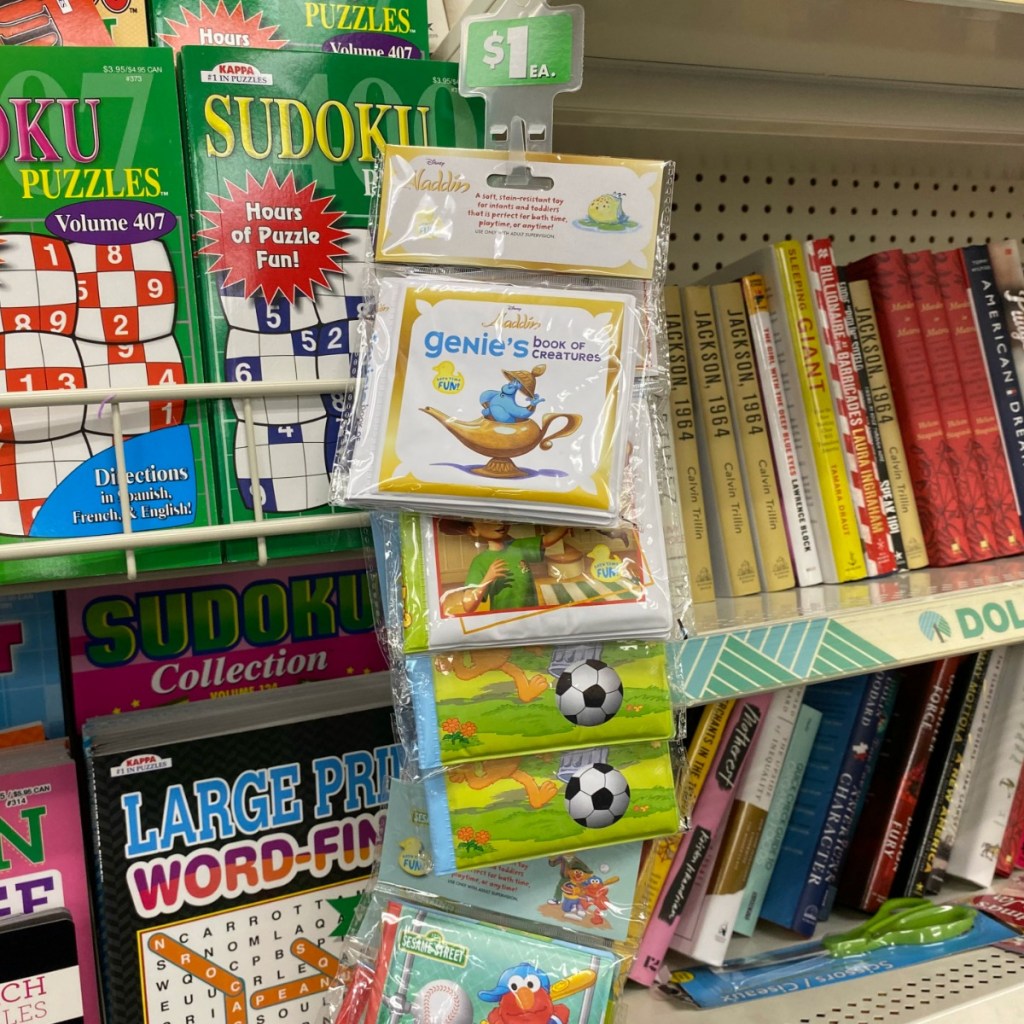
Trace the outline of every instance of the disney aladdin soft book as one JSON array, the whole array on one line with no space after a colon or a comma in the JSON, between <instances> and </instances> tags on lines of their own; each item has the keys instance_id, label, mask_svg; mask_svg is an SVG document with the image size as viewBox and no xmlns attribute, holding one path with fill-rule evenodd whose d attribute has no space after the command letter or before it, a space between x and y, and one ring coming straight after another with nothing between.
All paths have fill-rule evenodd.
<instances>
[{"instance_id":1,"label":"disney aladdin soft book","mask_svg":"<svg viewBox=\"0 0 1024 1024\"><path fill-rule=\"evenodd\" d=\"M673 603L650 420L645 410L628 448L626 482L630 503L629 524L606 530L575 524L523 524L454 515L439 518L409 514L402 516L402 559L408 623L403 635L406 652L498 646L503 644L576 642L615 635L636 638L668 638L673 628Z\"/></svg>"},{"instance_id":2,"label":"disney aladdin soft book","mask_svg":"<svg viewBox=\"0 0 1024 1024\"><path fill-rule=\"evenodd\" d=\"M618 522L639 322L634 297L626 292L473 281L414 273L381 280L359 435L349 462L345 498L351 506L396 504L424 512L472 509L502 519L612 525Z\"/></svg>"},{"instance_id":3,"label":"disney aladdin soft book","mask_svg":"<svg viewBox=\"0 0 1024 1024\"><path fill-rule=\"evenodd\" d=\"M454 766L425 780L435 872L442 873L576 851L676 833L680 823L668 740L660 740L476 761Z\"/></svg>"},{"instance_id":4,"label":"disney aladdin soft book","mask_svg":"<svg viewBox=\"0 0 1024 1024\"><path fill-rule=\"evenodd\" d=\"M444 1021L453 1024L602 1024L620 959L605 950L547 938L392 900L381 910L381 939L375 972L379 998L373 998L367 1024Z\"/></svg>"},{"instance_id":5,"label":"disney aladdin soft book","mask_svg":"<svg viewBox=\"0 0 1024 1024\"><path fill-rule=\"evenodd\" d=\"M609 642L552 647L504 647L408 657L406 667L417 725L419 767L422 771L485 758L587 747L602 743L671 738L673 734L673 717L663 644Z\"/></svg>"}]
</instances>

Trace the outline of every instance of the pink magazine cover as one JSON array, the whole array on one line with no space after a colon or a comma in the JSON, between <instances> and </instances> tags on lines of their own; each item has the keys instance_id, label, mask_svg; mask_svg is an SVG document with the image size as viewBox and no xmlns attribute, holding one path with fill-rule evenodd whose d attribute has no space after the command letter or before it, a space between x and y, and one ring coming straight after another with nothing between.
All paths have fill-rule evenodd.
<instances>
[{"instance_id":1,"label":"pink magazine cover","mask_svg":"<svg viewBox=\"0 0 1024 1024\"><path fill-rule=\"evenodd\" d=\"M85 1024L101 1024L86 865L75 768L62 741L51 741L43 745L0 752L0 915L22 915L63 907L72 915L76 935ZM11 771L7 768L38 752L37 761L52 758L53 763Z\"/></svg>"},{"instance_id":2,"label":"pink magazine cover","mask_svg":"<svg viewBox=\"0 0 1024 1024\"><path fill-rule=\"evenodd\" d=\"M644 985L653 985L691 895L702 899L721 837L720 832L726 820L745 771L759 728L771 702L772 694L763 693L736 701L707 778L693 811L690 830L684 834L675 855L670 871L643 935L629 978Z\"/></svg>"},{"instance_id":3,"label":"pink magazine cover","mask_svg":"<svg viewBox=\"0 0 1024 1024\"><path fill-rule=\"evenodd\" d=\"M361 554L333 554L328 563L222 572L189 580L128 584L67 592L67 610L75 729L92 717L253 692L315 680L338 679L384 670L387 666L375 635L368 579Z\"/></svg>"}]
</instances>

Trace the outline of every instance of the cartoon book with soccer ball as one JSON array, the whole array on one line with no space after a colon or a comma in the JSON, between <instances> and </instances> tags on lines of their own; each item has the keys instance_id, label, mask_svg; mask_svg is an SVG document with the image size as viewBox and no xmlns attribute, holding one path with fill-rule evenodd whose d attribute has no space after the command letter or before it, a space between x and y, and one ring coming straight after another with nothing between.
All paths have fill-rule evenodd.
<instances>
[{"instance_id":1,"label":"cartoon book with soccer ball","mask_svg":"<svg viewBox=\"0 0 1024 1024\"><path fill-rule=\"evenodd\" d=\"M596 744L669 739L675 731L663 644L609 642L551 647L495 648L408 657L405 665L416 721L418 744L417 760L421 772L485 758L592 747Z\"/></svg>"},{"instance_id":2,"label":"cartoon book with soccer ball","mask_svg":"<svg viewBox=\"0 0 1024 1024\"><path fill-rule=\"evenodd\" d=\"M669 740L654 740L585 749L480 760L454 766L424 780L435 872L440 875L467 869L571 852L676 833L680 823Z\"/></svg>"}]
</instances>

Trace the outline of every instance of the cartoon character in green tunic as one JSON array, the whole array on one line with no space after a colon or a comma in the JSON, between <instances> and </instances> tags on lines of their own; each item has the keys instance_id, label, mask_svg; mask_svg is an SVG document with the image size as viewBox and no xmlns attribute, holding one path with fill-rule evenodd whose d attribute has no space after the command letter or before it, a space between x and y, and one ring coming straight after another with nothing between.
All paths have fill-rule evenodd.
<instances>
[{"instance_id":1,"label":"cartoon character in green tunic","mask_svg":"<svg viewBox=\"0 0 1024 1024\"><path fill-rule=\"evenodd\" d=\"M544 562L544 551L558 543L569 531L569 527L554 527L540 536L511 537L508 524L494 521L467 521L441 520L440 527L442 533L471 537L485 547L471 560L461 598L462 609L467 615L477 611L486 599L492 611L537 607L540 602L534 577L529 565Z\"/></svg>"}]
</instances>

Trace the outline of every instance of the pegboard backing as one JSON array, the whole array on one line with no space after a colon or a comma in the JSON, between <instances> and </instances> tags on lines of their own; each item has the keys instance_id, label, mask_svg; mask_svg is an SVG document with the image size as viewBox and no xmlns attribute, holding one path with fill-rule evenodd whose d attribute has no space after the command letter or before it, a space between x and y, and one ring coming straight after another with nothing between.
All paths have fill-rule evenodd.
<instances>
[{"instance_id":1,"label":"pegboard backing","mask_svg":"<svg viewBox=\"0 0 1024 1024\"><path fill-rule=\"evenodd\" d=\"M831 236L840 262L847 262L888 247L941 249L1024 235L1024 157L1017 149L963 146L954 155L947 146L859 140L831 140L692 132L638 131L618 132L614 137L589 127L567 126L558 130L557 145L570 151L673 159L678 167L673 209L670 281L688 284L772 241Z\"/></svg>"}]
</instances>

